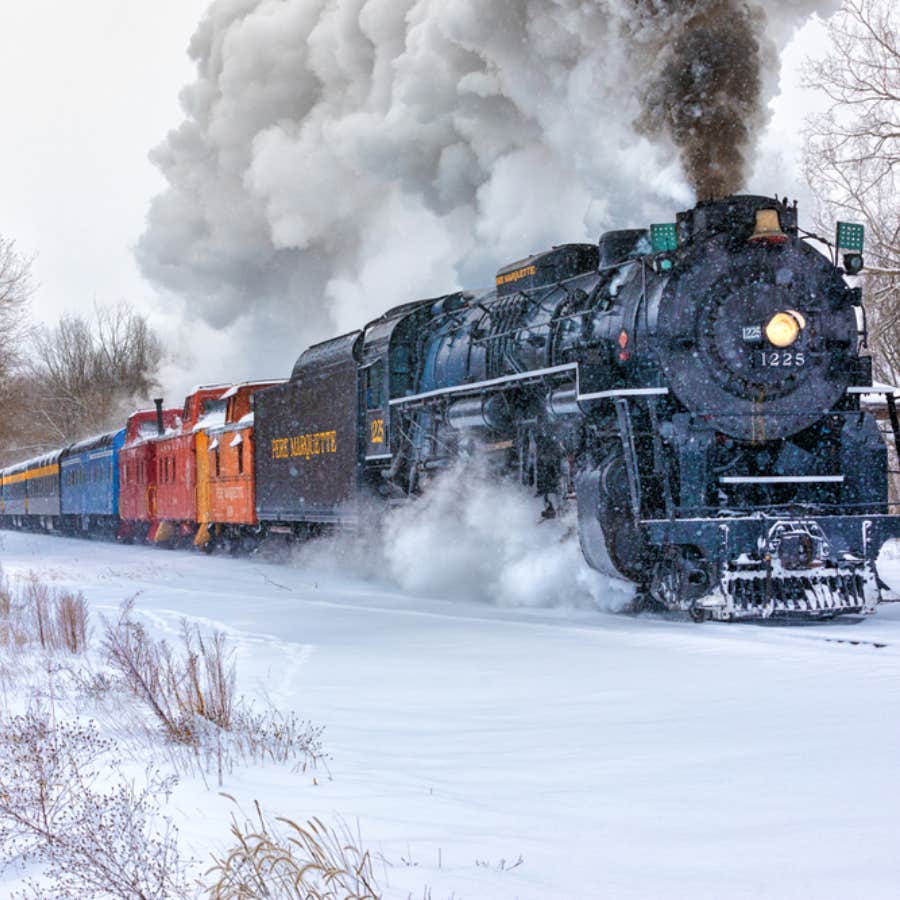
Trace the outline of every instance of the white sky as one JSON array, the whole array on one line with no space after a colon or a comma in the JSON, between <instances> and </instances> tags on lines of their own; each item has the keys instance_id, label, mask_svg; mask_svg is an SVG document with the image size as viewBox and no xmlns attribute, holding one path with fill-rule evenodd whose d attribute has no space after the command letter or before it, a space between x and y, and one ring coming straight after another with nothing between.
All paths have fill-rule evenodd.
<instances>
[{"instance_id":1,"label":"white sky","mask_svg":"<svg viewBox=\"0 0 900 900\"><path fill-rule=\"evenodd\" d=\"M163 181L146 155L181 118L177 93L193 76L185 49L208 0L28 0L22 3L4 0L0 36L0 78L5 136L0 141L0 233L15 239L22 250L39 254L33 269L40 286L33 300L34 316L53 321L60 313L127 298L144 307L150 304L155 292L140 278L130 251L141 231L149 198L163 187Z\"/></svg>"},{"instance_id":2,"label":"white sky","mask_svg":"<svg viewBox=\"0 0 900 900\"><path fill-rule=\"evenodd\" d=\"M3 1L0 60L5 136L0 142L0 234L14 238L22 251L37 253L33 271L39 286L33 300L33 317L50 323L66 311L88 310L95 301L106 305L127 298L170 334L175 323L166 317L165 301L139 276L131 250L142 230L149 201L164 185L146 155L181 119L177 93L194 76L185 48L209 0L86 0L80 4L57 0ZM811 103L796 86L803 58L823 45L821 25L807 25L784 56L783 95L775 102L773 125L761 146L773 177L754 177L753 189L767 193L782 192L806 200L796 162L800 146L798 128ZM208 372L209 354L200 352L185 372L169 374L167 389L173 400L192 383L223 377L222 372Z\"/></svg>"}]
</instances>

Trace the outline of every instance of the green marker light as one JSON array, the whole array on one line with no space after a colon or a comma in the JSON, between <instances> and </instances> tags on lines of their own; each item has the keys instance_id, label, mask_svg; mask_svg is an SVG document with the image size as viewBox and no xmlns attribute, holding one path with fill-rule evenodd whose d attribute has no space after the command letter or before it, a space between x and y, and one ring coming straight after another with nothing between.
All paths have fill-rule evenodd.
<instances>
[{"instance_id":1,"label":"green marker light","mask_svg":"<svg viewBox=\"0 0 900 900\"><path fill-rule=\"evenodd\" d=\"M845 222L837 222L837 230L836 245L838 249L843 249L858 253L862 253L864 248L864 226L860 224Z\"/></svg>"},{"instance_id":2,"label":"green marker light","mask_svg":"<svg viewBox=\"0 0 900 900\"><path fill-rule=\"evenodd\" d=\"M675 223L666 223L664 224L652 224L650 227L652 248L654 253L677 251L678 247L677 227Z\"/></svg>"}]
</instances>

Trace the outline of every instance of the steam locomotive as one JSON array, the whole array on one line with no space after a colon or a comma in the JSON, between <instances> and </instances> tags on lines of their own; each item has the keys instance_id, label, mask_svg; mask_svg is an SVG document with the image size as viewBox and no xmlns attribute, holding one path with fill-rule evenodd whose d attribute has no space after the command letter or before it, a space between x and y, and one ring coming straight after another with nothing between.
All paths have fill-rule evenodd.
<instances>
[{"instance_id":1,"label":"steam locomotive","mask_svg":"<svg viewBox=\"0 0 900 900\"><path fill-rule=\"evenodd\" d=\"M180 417L172 410L136 414L120 436L119 492L142 502L108 512L120 535L164 540L195 531L197 543L283 533L300 538L331 527L357 526L371 502L405 503L467 451L482 454L499 474L514 475L544 499L546 517L575 501L583 554L594 569L635 583L641 604L689 613L695 619L822 618L873 611L885 592L875 562L885 541L900 536L900 516L889 515L887 447L875 420L859 403L873 388L860 292L843 278L862 269L862 227L842 223L831 260L814 248L798 226L796 204L752 195L700 203L670 224L604 234L598 243L560 246L504 267L489 292L461 292L399 306L360 330L308 348L286 382L203 389L191 394ZM68 526L62 485L56 518L42 500L41 523L50 528ZM900 431L892 388L885 392L898 451ZM3 507L5 524L27 524L28 513ZM9 471L19 484L29 463L0 473L5 498ZM39 478L54 477L44 457ZM216 504L231 491L241 502Z\"/></svg>"},{"instance_id":2,"label":"steam locomotive","mask_svg":"<svg viewBox=\"0 0 900 900\"><path fill-rule=\"evenodd\" d=\"M883 592L874 564L883 542L900 534L900 517L888 515L887 449L874 417L860 409L860 395L872 391L871 359L860 354L864 341L860 289L847 287L842 269L811 246L798 229L796 206L765 197L744 196L700 204L667 226L606 233L596 245L565 245L500 269L494 291L454 294L393 309L361 331L315 347L301 357L288 384L257 395L257 445L277 449L258 458L259 517L265 521L343 520L355 514L360 481L370 493L401 499L418 493L423 477L452 464L463 448L477 446L545 498L551 516L567 496L575 496L584 557L599 571L635 582L644 602L702 618L823 617L874 610ZM346 462L322 460L315 474L300 470L282 435L309 432L341 409L337 445ZM848 273L861 269L861 227L846 225L840 234ZM363 447L351 446L360 424ZM888 393L899 445L893 392Z\"/></svg>"}]
</instances>

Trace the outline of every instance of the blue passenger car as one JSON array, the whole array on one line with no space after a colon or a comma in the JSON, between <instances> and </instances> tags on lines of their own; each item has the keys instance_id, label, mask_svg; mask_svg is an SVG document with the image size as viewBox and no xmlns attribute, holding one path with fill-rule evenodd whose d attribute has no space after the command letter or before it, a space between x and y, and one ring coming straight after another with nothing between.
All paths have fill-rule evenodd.
<instances>
[{"instance_id":1,"label":"blue passenger car","mask_svg":"<svg viewBox=\"0 0 900 900\"><path fill-rule=\"evenodd\" d=\"M115 530L118 526L119 504L119 452L124 443L125 430L121 429L84 440L67 448L61 458L62 506L63 525L67 530L80 531L100 530L107 531Z\"/></svg>"}]
</instances>

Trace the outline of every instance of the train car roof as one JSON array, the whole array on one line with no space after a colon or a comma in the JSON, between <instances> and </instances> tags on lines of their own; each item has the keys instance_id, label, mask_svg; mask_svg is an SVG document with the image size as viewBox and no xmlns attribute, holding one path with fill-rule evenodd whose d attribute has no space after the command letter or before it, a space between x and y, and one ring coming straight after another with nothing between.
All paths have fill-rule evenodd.
<instances>
[{"instance_id":1,"label":"train car roof","mask_svg":"<svg viewBox=\"0 0 900 900\"><path fill-rule=\"evenodd\" d=\"M86 438L70 446L64 451L65 455L69 456L112 445L118 435L124 433L125 429L121 428L113 431L103 433Z\"/></svg>"},{"instance_id":2,"label":"train car roof","mask_svg":"<svg viewBox=\"0 0 900 900\"><path fill-rule=\"evenodd\" d=\"M292 373L291 380L296 380L306 372L317 370L321 367L332 365L337 360L352 357L353 349L363 333L360 329L314 345L305 350L296 363Z\"/></svg>"},{"instance_id":3,"label":"train car roof","mask_svg":"<svg viewBox=\"0 0 900 900\"><path fill-rule=\"evenodd\" d=\"M40 468L57 463L64 452L64 449L57 449L28 459L7 467L3 471L4 476L16 474L32 469Z\"/></svg>"},{"instance_id":4,"label":"train car roof","mask_svg":"<svg viewBox=\"0 0 900 900\"><path fill-rule=\"evenodd\" d=\"M186 397L190 397L199 392L204 391L220 390L224 391L232 387L231 381L226 383L217 383L196 385L189 390Z\"/></svg>"},{"instance_id":5,"label":"train car roof","mask_svg":"<svg viewBox=\"0 0 900 900\"><path fill-rule=\"evenodd\" d=\"M251 381L247 381L235 384L218 399L222 400L226 400L238 394L241 389L246 387L263 386L274 386L286 383L288 379L280 378L274 379L256 379Z\"/></svg>"}]
</instances>

